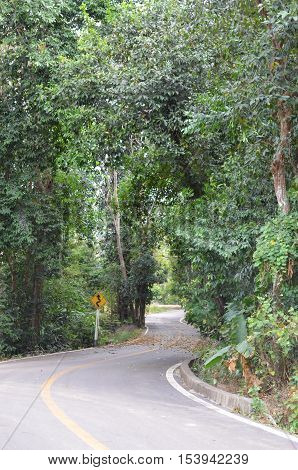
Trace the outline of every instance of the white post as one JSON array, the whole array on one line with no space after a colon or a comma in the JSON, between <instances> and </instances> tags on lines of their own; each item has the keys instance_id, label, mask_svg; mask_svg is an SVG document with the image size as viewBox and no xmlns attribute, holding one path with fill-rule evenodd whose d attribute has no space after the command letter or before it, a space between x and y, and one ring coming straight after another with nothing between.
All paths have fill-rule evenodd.
<instances>
[{"instance_id":1,"label":"white post","mask_svg":"<svg viewBox=\"0 0 298 470\"><path fill-rule=\"evenodd\" d=\"M96 313L95 325L94 342L94 346L97 346L97 344L99 333L99 324L100 310L98 309L97 308Z\"/></svg>"}]
</instances>

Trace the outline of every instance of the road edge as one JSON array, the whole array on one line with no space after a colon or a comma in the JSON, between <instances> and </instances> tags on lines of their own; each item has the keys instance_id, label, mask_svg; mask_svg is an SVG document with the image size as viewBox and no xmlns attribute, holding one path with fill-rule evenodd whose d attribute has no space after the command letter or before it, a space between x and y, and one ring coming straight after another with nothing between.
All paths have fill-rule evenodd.
<instances>
[{"instance_id":1,"label":"road edge","mask_svg":"<svg viewBox=\"0 0 298 470\"><path fill-rule=\"evenodd\" d=\"M174 372L180 367L182 363L177 363L169 368L166 372L166 378L170 385L174 388L180 393L186 397L198 403L203 406L212 410L218 413L226 416L243 423L263 430L267 432L278 436L288 440L293 444L294 449L298 449L298 438L290 434L285 431L273 428L270 427L257 422L250 419L231 412L221 407L216 405L209 402L205 399L198 397L180 385L176 380L174 376Z\"/></svg>"},{"instance_id":2,"label":"road edge","mask_svg":"<svg viewBox=\"0 0 298 470\"><path fill-rule=\"evenodd\" d=\"M228 392L220 389L205 382L196 376L193 372L190 367L193 360L187 360L181 363L180 367L180 371L181 377L187 386L192 389L200 395L218 405L220 405L229 410L233 412L237 412L239 410L242 414L247 415L251 414L252 408L252 399Z\"/></svg>"}]
</instances>

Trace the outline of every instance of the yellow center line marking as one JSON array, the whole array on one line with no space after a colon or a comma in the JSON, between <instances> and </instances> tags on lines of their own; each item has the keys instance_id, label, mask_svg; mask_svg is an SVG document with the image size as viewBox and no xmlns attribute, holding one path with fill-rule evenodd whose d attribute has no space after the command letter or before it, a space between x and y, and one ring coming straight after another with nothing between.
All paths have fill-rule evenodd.
<instances>
[{"instance_id":1,"label":"yellow center line marking","mask_svg":"<svg viewBox=\"0 0 298 470\"><path fill-rule=\"evenodd\" d=\"M41 397L52 414L75 435L90 447L97 450L107 450L108 448L102 443L95 438L72 419L68 417L64 411L57 405L52 396L51 391L53 384L63 376L80 369L91 367L100 363L101 362L106 362L118 359L126 358L151 352L157 349L150 349L148 350L120 356L116 356L112 358L99 360L100 361L94 361L64 369L51 376L43 385L41 393Z\"/></svg>"}]
</instances>

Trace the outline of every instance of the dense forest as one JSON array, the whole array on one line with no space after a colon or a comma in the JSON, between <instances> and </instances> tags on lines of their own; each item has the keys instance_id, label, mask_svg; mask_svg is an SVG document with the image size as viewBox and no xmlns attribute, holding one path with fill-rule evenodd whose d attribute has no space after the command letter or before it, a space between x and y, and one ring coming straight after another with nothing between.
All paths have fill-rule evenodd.
<instances>
[{"instance_id":1,"label":"dense forest","mask_svg":"<svg viewBox=\"0 0 298 470\"><path fill-rule=\"evenodd\" d=\"M297 334L297 195L297 78L296 70L298 9L296 0L127 0L5 0L0 8L0 357L39 351L51 351L92 345L94 320L90 297L100 289L107 296L106 322L144 325L146 307L154 299L163 302L179 302L185 308L187 321L197 326L201 334L216 338L224 347L207 360L207 366L225 358L259 386L271 387L281 382L296 385L298 380L295 364Z\"/></svg>"}]
</instances>

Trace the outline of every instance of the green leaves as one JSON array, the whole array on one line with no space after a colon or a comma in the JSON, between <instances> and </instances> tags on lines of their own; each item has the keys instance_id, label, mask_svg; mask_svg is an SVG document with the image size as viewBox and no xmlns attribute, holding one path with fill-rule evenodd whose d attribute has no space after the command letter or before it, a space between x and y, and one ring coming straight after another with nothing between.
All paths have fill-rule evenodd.
<instances>
[{"instance_id":1,"label":"green leaves","mask_svg":"<svg viewBox=\"0 0 298 470\"><path fill-rule=\"evenodd\" d=\"M280 215L270 221L263 227L260 235L257 240L256 250L254 254L254 260L255 264L260 270L259 282L260 288L266 281L264 276L269 275L272 283L277 275L292 277L293 273L289 266L298 256L298 242L297 238L298 226L298 215L295 211L287 215Z\"/></svg>"},{"instance_id":2,"label":"green leaves","mask_svg":"<svg viewBox=\"0 0 298 470\"><path fill-rule=\"evenodd\" d=\"M246 358L248 358L252 356L254 350L253 349L249 343L248 344L247 340L245 340L235 346L236 351L240 354L244 356Z\"/></svg>"},{"instance_id":3,"label":"green leaves","mask_svg":"<svg viewBox=\"0 0 298 470\"><path fill-rule=\"evenodd\" d=\"M239 310L236 305L232 303L228 306L227 311L224 316L226 332L225 334L226 340L229 344L225 347L218 351L211 357L205 361L204 366L208 368L213 366L222 360L225 355L229 353L237 357L237 353L246 358L252 357L254 351L252 347L249 343L247 337L247 329L246 320L244 316L243 311Z\"/></svg>"},{"instance_id":4,"label":"green leaves","mask_svg":"<svg viewBox=\"0 0 298 470\"><path fill-rule=\"evenodd\" d=\"M149 0L145 2L121 2L110 0L86 0L82 5L76 0L14 0L0 5L0 174L0 251L4 283L20 304L10 314L24 330L23 345L31 334L32 317L41 316L47 300L42 293L45 282L48 299L53 298L51 325L66 317L62 298L67 290L66 258L72 240L87 239L90 247L96 240L100 261L92 280L107 285L112 311L127 317L150 301L156 266L152 255L156 247L165 241L169 246L174 263L173 276L174 289L180 296L187 311L187 317L201 332L224 340L227 346L206 361L207 368L229 354L252 357L252 344L260 352L251 359L257 369L281 356L290 357L292 353L290 330L294 324L292 306L296 299L297 215L294 211L285 217L277 216L275 194L270 172L272 160L278 149L282 151L288 180L294 177L293 144L297 127L295 119L289 128L286 148L280 136L279 101L295 114L295 28L297 2L266 1L266 16L259 13L257 3L240 0L207 2L168 0ZM123 283L119 271L112 214L116 206L111 195L110 173L118 170L121 241L129 280ZM287 182L293 208L297 202L295 185ZM85 269L86 259L82 256L76 270ZM72 274L70 284L74 291L77 284ZM41 292L39 298L34 298L37 283ZM10 329L10 321L3 321L4 329ZM74 326L82 323L73 317ZM261 359L263 347L267 356Z\"/></svg>"},{"instance_id":5,"label":"green leaves","mask_svg":"<svg viewBox=\"0 0 298 470\"><path fill-rule=\"evenodd\" d=\"M211 367L223 360L224 356L231 350L231 346L226 346L218 351L212 356L204 362L204 366L207 368Z\"/></svg>"},{"instance_id":6,"label":"green leaves","mask_svg":"<svg viewBox=\"0 0 298 470\"><path fill-rule=\"evenodd\" d=\"M227 324L228 332L228 338L231 343L235 345L239 344L245 341L247 336L247 332L246 319L244 315L244 310L239 310L239 307L233 303L227 306L227 311L224 316L225 323Z\"/></svg>"}]
</instances>

